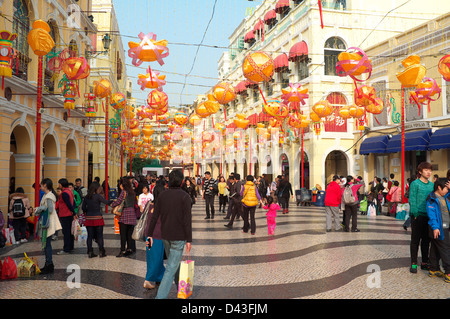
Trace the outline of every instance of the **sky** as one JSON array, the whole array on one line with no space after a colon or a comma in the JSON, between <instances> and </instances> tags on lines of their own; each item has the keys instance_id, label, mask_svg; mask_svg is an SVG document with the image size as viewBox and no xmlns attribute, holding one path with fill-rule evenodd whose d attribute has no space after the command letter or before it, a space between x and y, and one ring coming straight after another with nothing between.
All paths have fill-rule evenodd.
<instances>
[{"instance_id":1,"label":"sky","mask_svg":"<svg viewBox=\"0 0 450 319\"><path fill-rule=\"evenodd\" d=\"M204 94L219 81L217 68L219 59L230 43L228 38L245 17L246 8L255 7L264 1L262 0L249 1L245 0L134 0L113 0L122 39L126 53L126 62L127 74L133 82L133 97L137 98L138 105L142 105L151 89L146 89L142 91L137 83L137 75L145 73L142 67L149 68L166 75L167 84L162 88L169 97L169 106L177 106L184 104L192 104L198 94ZM161 66L156 62L144 62L139 69L131 65L131 60L128 56L128 41L139 42L138 35L141 31L145 34L152 32L157 35L157 40L163 39L168 40L169 56L164 59L165 64ZM203 44L217 46L221 48L200 47L194 64L194 60L198 48L197 44L201 43L204 35ZM214 15L207 30L207 26L214 11Z\"/></svg>"}]
</instances>

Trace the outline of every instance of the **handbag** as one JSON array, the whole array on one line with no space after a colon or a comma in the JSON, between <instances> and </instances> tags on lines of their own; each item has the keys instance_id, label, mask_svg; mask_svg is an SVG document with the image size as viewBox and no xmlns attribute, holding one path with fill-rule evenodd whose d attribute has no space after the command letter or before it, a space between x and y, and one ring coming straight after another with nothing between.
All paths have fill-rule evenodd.
<instances>
[{"instance_id":1,"label":"handbag","mask_svg":"<svg viewBox=\"0 0 450 319\"><path fill-rule=\"evenodd\" d=\"M145 231L149 214L150 213L148 212L153 210L153 205L149 204L151 202L149 202L144 210L144 211L134 228L132 235L132 239L136 240L137 241L146 241L145 234L146 236Z\"/></svg>"},{"instance_id":2,"label":"handbag","mask_svg":"<svg viewBox=\"0 0 450 319\"><path fill-rule=\"evenodd\" d=\"M114 207L112 213L117 216L120 217L122 214L125 198L120 205Z\"/></svg>"},{"instance_id":3,"label":"handbag","mask_svg":"<svg viewBox=\"0 0 450 319\"><path fill-rule=\"evenodd\" d=\"M194 267L195 264L193 260L182 260L180 264L179 275L179 280L177 297L181 299L186 299L192 295L193 289Z\"/></svg>"}]
</instances>

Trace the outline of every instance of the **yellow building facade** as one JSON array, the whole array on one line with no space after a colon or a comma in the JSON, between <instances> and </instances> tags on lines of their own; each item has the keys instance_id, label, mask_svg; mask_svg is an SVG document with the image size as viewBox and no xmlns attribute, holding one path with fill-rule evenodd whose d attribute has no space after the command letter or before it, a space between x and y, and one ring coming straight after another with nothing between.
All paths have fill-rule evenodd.
<instances>
[{"instance_id":1,"label":"yellow building facade","mask_svg":"<svg viewBox=\"0 0 450 319\"><path fill-rule=\"evenodd\" d=\"M51 178L56 189L59 178L65 178L74 183L76 178L81 178L85 186L87 182L88 160L88 144L89 136L86 128L87 122L82 106L84 93L88 91L89 78L78 82L80 97L75 100L76 109L69 111L63 107L64 98L58 85L63 73L55 71L49 67L50 55L44 58L43 81L43 93L41 110L42 118L40 145L36 145L36 138L38 57L33 53L27 42L27 35L34 21L38 19L46 21L51 29L50 33L56 45L51 53L53 57L67 47L80 56L93 49L90 35L97 32L93 23L83 12L91 11L90 1L84 0L70 6L64 1L35 1L13 0L15 1L0 1L0 29L18 34L12 45L16 53L13 60L12 77L4 79L4 85L0 90L0 171L0 208L6 217L8 210L8 193L18 187L23 187L33 206L34 202L35 163L36 151L41 153L40 178Z\"/></svg>"},{"instance_id":2,"label":"yellow building facade","mask_svg":"<svg viewBox=\"0 0 450 319\"><path fill-rule=\"evenodd\" d=\"M450 14L445 14L395 36L367 49L366 53L372 57L373 71L372 76L367 84L376 88L378 95L384 99L385 107L383 113L370 117L367 134L362 137L355 135L355 156L359 174L364 174L364 180L371 180L376 176L382 178L394 174L396 180L401 181L401 150L398 146L401 138L401 120L402 92L401 85L396 75L405 69L401 62L410 55L416 55L420 56L420 62L427 70L425 76L436 80L437 84L441 89L441 94L433 97L437 101L431 101L429 110L427 105L421 106L420 114L418 105L410 100L410 94L415 88L404 88L405 106L405 179L415 176L417 167L420 162L427 161L433 165L433 173L443 178L447 176L447 171L450 167L450 146L444 142L450 138L439 137L450 124L450 85L438 71L439 60L445 55L449 53L450 45Z\"/></svg>"},{"instance_id":3,"label":"yellow building facade","mask_svg":"<svg viewBox=\"0 0 450 319\"><path fill-rule=\"evenodd\" d=\"M301 108L304 114L308 114L315 103L321 100L328 100L336 109L336 113L323 121L320 134L316 135L312 127L304 134L304 186L310 189L316 185L325 186L334 174L343 175L357 175L363 172L358 167L353 148L356 136L360 134L353 119L344 120L339 117L337 111L340 107L353 104L354 82L348 77L339 77L336 73L337 55L351 47L359 47L365 50L418 25L437 17L436 6L431 5L418 12L412 3L385 16L387 8L399 7L401 1L382 0L378 2L322 0L323 29L321 24L318 1L266 0L261 5L246 12L246 16L230 36L230 50L224 53L219 62L219 81L231 82L237 88L238 98L227 106L227 121L221 111L214 115L214 123L221 122L231 127L236 114L243 113L248 118L253 129L247 148L237 148L233 152L221 154L225 162L221 172L227 175L235 170L243 176L249 173L256 175L268 174L272 179L281 174L287 174L294 189L299 189L301 184L301 140L296 132L290 131L288 126L283 127L284 138L273 143L259 143L254 130L257 121L269 125L262 114L263 99L259 90L261 89L266 100L281 100L281 89L297 82L309 90L309 97ZM263 51L271 55L276 67L272 81L253 86L246 83L242 73L242 62L246 55L255 51ZM218 172L221 156L217 156L201 160L202 168ZM439 2L444 11L450 9L450 3Z\"/></svg>"}]
</instances>

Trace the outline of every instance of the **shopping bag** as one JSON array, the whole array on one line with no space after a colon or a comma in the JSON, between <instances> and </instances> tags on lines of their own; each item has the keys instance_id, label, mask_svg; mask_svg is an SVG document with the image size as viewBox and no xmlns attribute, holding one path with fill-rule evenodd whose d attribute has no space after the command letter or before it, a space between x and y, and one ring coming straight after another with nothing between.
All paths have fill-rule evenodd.
<instances>
[{"instance_id":1,"label":"shopping bag","mask_svg":"<svg viewBox=\"0 0 450 319\"><path fill-rule=\"evenodd\" d=\"M367 216L370 217L376 217L376 209L375 205L372 204L368 206L367 212Z\"/></svg>"},{"instance_id":2,"label":"shopping bag","mask_svg":"<svg viewBox=\"0 0 450 319\"><path fill-rule=\"evenodd\" d=\"M81 228L79 224L77 219L74 219L72 222L71 233L74 237L75 240L78 240L78 237L81 231L80 230Z\"/></svg>"},{"instance_id":3,"label":"shopping bag","mask_svg":"<svg viewBox=\"0 0 450 319\"><path fill-rule=\"evenodd\" d=\"M36 259L28 257L26 253L24 253L25 257L21 260L17 266L17 276L20 277L31 277L39 274L40 273L40 269L38 267Z\"/></svg>"},{"instance_id":4,"label":"shopping bag","mask_svg":"<svg viewBox=\"0 0 450 319\"><path fill-rule=\"evenodd\" d=\"M84 245L86 245L87 235L87 230L86 226L81 226L80 229L80 231L78 235L78 242L80 242Z\"/></svg>"},{"instance_id":5,"label":"shopping bag","mask_svg":"<svg viewBox=\"0 0 450 319\"><path fill-rule=\"evenodd\" d=\"M368 204L366 199L364 199L360 201L360 211L363 212L367 212L368 206L367 206Z\"/></svg>"},{"instance_id":6,"label":"shopping bag","mask_svg":"<svg viewBox=\"0 0 450 319\"><path fill-rule=\"evenodd\" d=\"M194 267L194 261L192 260L183 260L180 265L178 292L177 297L181 299L186 299L192 295L193 289Z\"/></svg>"},{"instance_id":7,"label":"shopping bag","mask_svg":"<svg viewBox=\"0 0 450 319\"><path fill-rule=\"evenodd\" d=\"M6 240L6 241L5 245L8 246L16 244L15 236L14 233L14 229L11 227L10 227L3 229L2 232Z\"/></svg>"},{"instance_id":8,"label":"shopping bag","mask_svg":"<svg viewBox=\"0 0 450 319\"><path fill-rule=\"evenodd\" d=\"M11 257L6 257L4 261L2 266L1 277L2 280L13 279L17 278L17 268L16 264L13 259L9 258Z\"/></svg>"}]
</instances>

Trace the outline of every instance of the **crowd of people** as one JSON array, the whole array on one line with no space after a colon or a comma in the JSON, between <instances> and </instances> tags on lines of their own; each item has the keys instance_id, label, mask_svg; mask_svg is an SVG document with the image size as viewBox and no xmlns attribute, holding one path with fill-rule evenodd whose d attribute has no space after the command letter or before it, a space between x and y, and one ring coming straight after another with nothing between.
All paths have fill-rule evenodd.
<instances>
[{"instance_id":1,"label":"crowd of people","mask_svg":"<svg viewBox=\"0 0 450 319\"><path fill-rule=\"evenodd\" d=\"M395 175L391 173L389 179L376 177L368 185L367 191L361 175L355 178L351 176L344 177L335 175L326 187L325 198L326 232L333 231L360 232L357 227L358 213L365 214L372 208L374 215L382 215L383 207L387 208L386 216L396 216L398 203L409 203L409 217L402 226L406 230L411 227L410 255L411 259L410 272L417 273L418 265L418 252L420 246L421 254L421 260L420 269L429 271L429 277L443 277L445 282L450 283L450 240L449 236L450 228L450 203L449 199L450 179L450 169L445 177L441 178L436 174L432 175L432 165L426 161L417 166L417 175L406 180L404 199L401 198L401 190L399 182L395 180ZM340 223L340 214L341 210L344 218ZM441 261L444 273L439 266Z\"/></svg>"},{"instance_id":2,"label":"crowd of people","mask_svg":"<svg viewBox=\"0 0 450 319\"><path fill-rule=\"evenodd\" d=\"M147 214L144 234L146 239L147 271L143 287L149 289L159 286L156 298L166 298L173 282L177 283L179 267L185 249L190 252L192 240L192 207L200 197L205 201L205 220L214 219L216 199L218 195L219 212L228 223L223 226L231 230L236 220L243 219L242 232L255 235L256 230L255 213L257 208L265 208L267 220L267 231L270 237L275 234L277 212L282 210L282 214L289 214L289 202L294 196L288 176L279 175L270 184L265 175L256 177L249 175L244 178L233 172L226 180L222 174L213 179L210 172L205 172L204 176L185 177L181 170L174 170L167 176L123 176L118 182L117 197L110 199L104 196L105 186L97 179L86 189L79 178L73 184L64 178L58 180L55 191L52 179L44 178L40 184L40 206L33 209L21 186L10 194L8 222L13 227L16 243L24 243L35 230L41 240L46 263L41 269L42 275L54 272L52 242L61 230L63 238L63 249L56 254L71 254L74 248L73 220L87 228L87 254L89 258L106 256L103 237L104 207L109 206L119 222L120 248L116 258L132 256L136 251L136 243L132 233L142 214ZM410 216L403 227L411 227L411 242L410 247L411 261L410 272L416 274L418 267L418 252L421 248L421 269L428 270L430 277L443 277L446 282L450 282L450 220L449 209L450 169L446 178L432 177L431 163L420 163L417 178L408 180L405 196L410 206ZM387 210L387 215L395 216L396 206L402 202L400 185L392 173L389 179L376 177L366 186L362 178L349 176L345 177L335 175L326 188L325 199L326 231L360 232L357 226L358 212L364 213L372 206L378 216ZM93 242L98 244L98 255L94 253ZM439 265L440 259L444 269L443 273ZM341 210L343 218L341 223L340 218Z\"/></svg>"}]
</instances>

